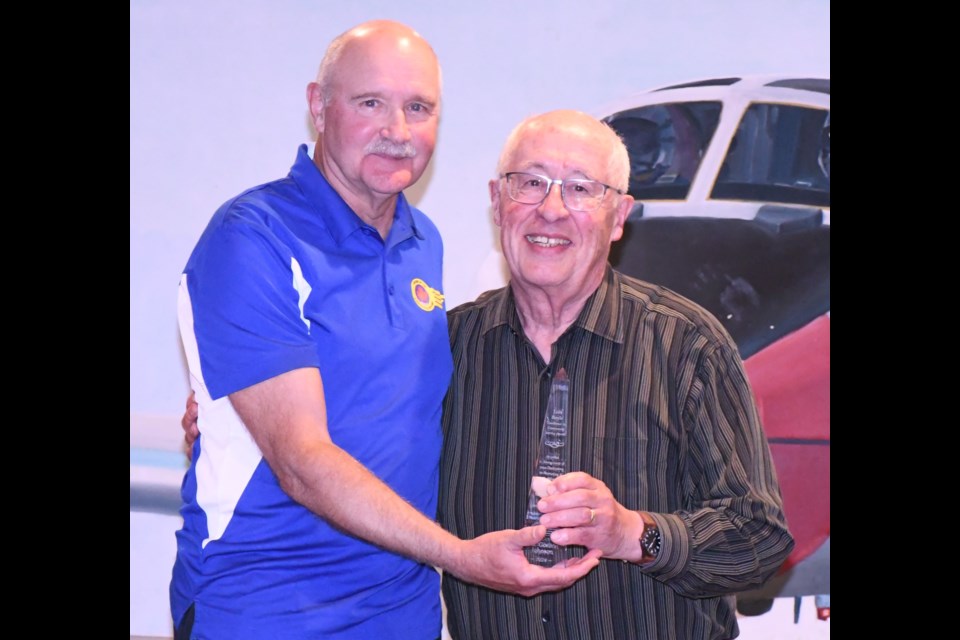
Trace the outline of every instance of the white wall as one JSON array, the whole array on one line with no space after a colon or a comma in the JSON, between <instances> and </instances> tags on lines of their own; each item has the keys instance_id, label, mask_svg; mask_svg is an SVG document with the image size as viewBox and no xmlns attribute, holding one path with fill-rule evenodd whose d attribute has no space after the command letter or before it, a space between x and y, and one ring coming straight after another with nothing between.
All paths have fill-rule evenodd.
<instances>
[{"instance_id":1,"label":"white wall","mask_svg":"<svg viewBox=\"0 0 960 640\"><path fill-rule=\"evenodd\" d=\"M338 33L368 18L392 18L415 27L434 45L444 70L444 100L437 151L425 177L407 195L438 224L446 242L445 291L449 308L479 294L477 273L495 245L486 187L507 132L525 116L554 108L575 108L605 116L603 106L654 86L707 77L761 73L782 73L829 77L830 2L823 0L595 0L489 0L471 5L443 0L367 0L350 2L298 0L130 0L130 110L130 357L131 483L134 479L133 448L179 450L179 419L189 387L176 324L176 292L180 271L210 216L222 202L249 187L287 174L298 144L312 140L305 102L305 85L314 78L326 44ZM164 612L172 543L141 532L158 530L150 517L131 515L131 634L139 620Z\"/></svg>"},{"instance_id":2,"label":"white wall","mask_svg":"<svg viewBox=\"0 0 960 640\"><path fill-rule=\"evenodd\" d=\"M829 76L829 2L822 0L730 0L721 3L691 0L524 0L489 0L471 5L443 0L366 0L357 2L293 0L131 0L130 407L133 424L161 415L176 424L189 388L176 325L175 299L179 273L209 217L222 202L246 188L287 174L298 144L311 139L304 92L330 39L356 23L375 17L398 19L418 29L435 47L444 71L444 102L436 155L424 179L413 190L413 199L438 225L446 241L445 292L450 307L476 296L475 275L496 241L485 188L508 130L528 114L563 107L595 112L606 104L654 86L696 78L753 73L790 73Z\"/></svg>"}]
</instances>

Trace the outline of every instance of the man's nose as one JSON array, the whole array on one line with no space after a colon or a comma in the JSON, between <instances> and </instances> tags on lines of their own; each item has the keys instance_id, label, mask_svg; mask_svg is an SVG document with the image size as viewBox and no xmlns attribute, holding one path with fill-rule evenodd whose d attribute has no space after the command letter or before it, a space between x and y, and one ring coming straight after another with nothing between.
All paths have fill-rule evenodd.
<instances>
[{"instance_id":1,"label":"man's nose","mask_svg":"<svg viewBox=\"0 0 960 640\"><path fill-rule=\"evenodd\" d=\"M547 195L539 207L540 214L546 221L556 221L568 216L570 213L562 199L562 184L552 183L548 189Z\"/></svg>"},{"instance_id":2,"label":"man's nose","mask_svg":"<svg viewBox=\"0 0 960 640\"><path fill-rule=\"evenodd\" d=\"M383 137L396 142L404 142L410 140L410 131L407 122L405 113L403 109L390 109L387 115L380 132Z\"/></svg>"}]
</instances>

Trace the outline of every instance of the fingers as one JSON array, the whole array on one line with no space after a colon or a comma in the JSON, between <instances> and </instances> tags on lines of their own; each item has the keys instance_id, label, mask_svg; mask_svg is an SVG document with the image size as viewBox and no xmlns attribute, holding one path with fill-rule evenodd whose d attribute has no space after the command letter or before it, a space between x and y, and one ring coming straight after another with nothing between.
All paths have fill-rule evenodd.
<instances>
[{"instance_id":1,"label":"fingers","mask_svg":"<svg viewBox=\"0 0 960 640\"><path fill-rule=\"evenodd\" d=\"M188 460L192 460L193 444L199 436L198 419L199 406L195 399L195 394L192 390L187 399L185 407L185 412L181 419L181 426L184 432L185 453Z\"/></svg>"},{"instance_id":2,"label":"fingers","mask_svg":"<svg viewBox=\"0 0 960 640\"><path fill-rule=\"evenodd\" d=\"M532 546L536 544L546 536L546 527L542 524L525 527L516 531L516 542L521 547Z\"/></svg>"},{"instance_id":3,"label":"fingers","mask_svg":"<svg viewBox=\"0 0 960 640\"><path fill-rule=\"evenodd\" d=\"M597 550L592 550L586 555L575 562L571 561L566 562L563 567L558 566L551 569L547 569L547 571L558 570L562 579L562 589L582 578L586 575L599 564L601 553Z\"/></svg>"},{"instance_id":4,"label":"fingers","mask_svg":"<svg viewBox=\"0 0 960 640\"><path fill-rule=\"evenodd\" d=\"M462 561L447 569L463 579L495 590L529 596L548 591L554 591L568 587L592 569L600 561L590 556L584 561L547 568L529 563L524 552L524 547L533 546L547 534L543 524L516 530L504 530L485 534L468 541L462 541L467 551L460 556Z\"/></svg>"},{"instance_id":5,"label":"fingers","mask_svg":"<svg viewBox=\"0 0 960 640\"><path fill-rule=\"evenodd\" d=\"M568 473L557 477L551 482L556 493L561 493L577 489L587 489L594 488L594 485L600 481L585 472L578 471Z\"/></svg>"},{"instance_id":6,"label":"fingers","mask_svg":"<svg viewBox=\"0 0 960 640\"><path fill-rule=\"evenodd\" d=\"M556 477L552 480L541 476L534 476L532 480L531 487L538 497L542 498L569 491L580 488L593 488L598 481L588 474L584 472L573 472Z\"/></svg>"},{"instance_id":7,"label":"fingers","mask_svg":"<svg viewBox=\"0 0 960 640\"><path fill-rule=\"evenodd\" d=\"M593 536L588 535L583 528L571 527L563 527L555 529L551 534L551 540L559 545L569 545L576 544L585 546L589 546Z\"/></svg>"},{"instance_id":8,"label":"fingers","mask_svg":"<svg viewBox=\"0 0 960 640\"><path fill-rule=\"evenodd\" d=\"M595 559L599 562L603 555L601 550L597 549L591 549L586 555L585 553L584 559Z\"/></svg>"},{"instance_id":9,"label":"fingers","mask_svg":"<svg viewBox=\"0 0 960 640\"><path fill-rule=\"evenodd\" d=\"M185 408L185 412L181 419L181 425L184 431L189 431L196 426L199 406L196 402L188 401ZM191 401L193 396L191 395Z\"/></svg>"},{"instance_id":10,"label":"fingers","mask_svg":"<svg viewBox=\"0 0 960 640\"><path fill-rule=\"evenodd\" d=\"M191 391L187 398L185 406L185 412L181 420L181 425L185 432L188 432L196 428L196 424L198 417L199 406L195 398L195 392Z\"/></svg>"},{"instance_id":11,"label":"fingers","mask_svg":"<svg viewBox=\"0 0 960 640\"><path fill-rule=\"evenodd\" d=\"M562 590L568 587L585 576L598 565L602 554L597 550L591 550L581 558L574 558L558 563L552 567L542 567L535 565L527 565L530 572L530 578L522 588L515 590L521 595L528 597L546 592Z\"/></svg>"},{"instance_id":12,"label":"fingers","mask_svg":"<svg viewBox=\"0 0 960 640\"><path fill-rule=\"evenodd\" d=\"M598 549L590 549L584 556L571 558L566 561L566 567L572 567L584 563L589 563L593 568L599 564L599 560L603 557L602 551Z\"/></svg>"},{"instance_id":13,"label":"fingers","mask_svg":"<svg viewBox=\"0 0 960 640\"><path fill-rule=\"evenodd\" d=\"M576 557L576 556L569 558L562 563L557 563L557 567L562 566L566 568L571 568L578 567L582 564L588 564L592 567L597 565L602 557L602 552L598 549L592 549L580 557ZM598 561L595 564L594 560Z\"/></svg>"},{"instance_id":14,"label":"fingers","mask_svg":"<svg viewBox=\"0 0 960 640\"><path fill-rule=\"evenodd\" d=\"M535 593L558 590L566 588L582 578L599 565L602 554L601 550L591 550L582 557L569 559L550 568L540 568L542 572L538 580L540 584Z\"/></svg>"},{"instance_id":15,"label":"fingers","mask_svg":"<svg viewBox=\"0 0 960 640\"><path fill-rule=\"evenodd\" d=\"M585 527L595 525L603 512L603 508L599 505L595 507L591 506L576 506L547 513L544 513L541 517L541 524L549 528Z\"/></svg>"},{"instance_id":16,"label":"fingers","mask_svg":"<svg viewBox=\"0 0 960 640\"><path fill-rule=\"evenodd\" d=\"M195 394L192 390L187 399L185 407L185 412L181 419L181 426L184 432L184 440L187 446L186 452L189 460L192 455L192 446L194 442L199 436L198 418L199 406L195 398Z\"/></svg>"},{"instance_id":17,"label":"fingers","mask_svg":"<svg viewBox=\"0 0 960 640\"><path fill-rule=\"evenodd\" d=\"M538 507L542 513L548 513L562 509L569 509L575 507L595 508L606 500L612 499L612 494L606 484L584 472L573 472L555 478L550 484L549 489L539 502ZM548 526L561 526L554 523L544 523Z\"/></svg>"}]
</instances>

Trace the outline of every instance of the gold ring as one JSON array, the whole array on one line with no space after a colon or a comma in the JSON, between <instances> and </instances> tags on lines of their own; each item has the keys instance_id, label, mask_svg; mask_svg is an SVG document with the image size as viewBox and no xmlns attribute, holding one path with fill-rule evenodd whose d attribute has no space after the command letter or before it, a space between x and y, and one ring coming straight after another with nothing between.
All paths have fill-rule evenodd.
<instances>
[{"instance_id":1,"label":"gold ring","mask_svg":"<svg viewBox=\"0 0 960 640\"><path fill-rule=\"evenodd\" d=\"M595 510L591 508L590 511L590 518L589 523L591 526L594 522L596 513Z\"/></svg>"}]
</instances>

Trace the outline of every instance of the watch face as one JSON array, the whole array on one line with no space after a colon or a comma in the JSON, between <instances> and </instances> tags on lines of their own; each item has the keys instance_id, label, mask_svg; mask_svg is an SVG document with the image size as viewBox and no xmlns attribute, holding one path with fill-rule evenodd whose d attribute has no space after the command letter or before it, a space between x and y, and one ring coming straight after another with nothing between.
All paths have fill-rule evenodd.
<instances>
[{"instance_id":1,"label":"watch face","mask_svg":"<svg viewBox=\"0 0 960 640\"><path fill-rule=\"evenodd\" d=\"M659 554L661 543L661 536L658 528L647 526L641 538L641 545L645 553L649 555L655 556Z\"/></svg>"}]
</instances>

